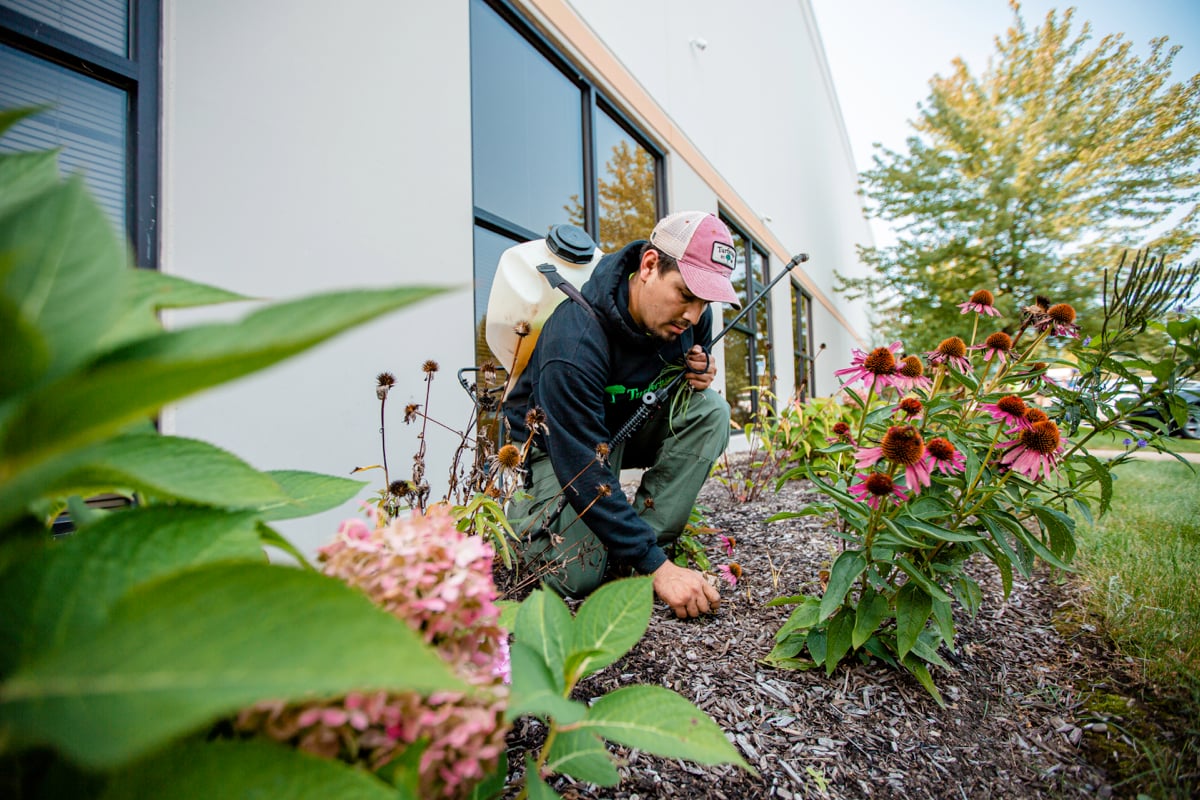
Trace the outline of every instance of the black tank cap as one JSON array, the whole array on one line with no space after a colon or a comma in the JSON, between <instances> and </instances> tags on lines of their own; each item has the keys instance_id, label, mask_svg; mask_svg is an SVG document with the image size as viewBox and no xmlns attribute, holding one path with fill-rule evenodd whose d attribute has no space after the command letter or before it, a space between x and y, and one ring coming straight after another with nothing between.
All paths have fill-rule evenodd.
<instances>
[{"instance_id":1,"label":"black tank cap","mask_svg":"<svg viewBox=\"0 0 1200 800\"><path fill-rule=\"evenodd\" d=\"M546 243L549 250L568 263L581 264L587 263L592 259L597 245L584 230L576 226L567 224L561 224L552 228L546 238Z\"/></svg>"}]
</instances>

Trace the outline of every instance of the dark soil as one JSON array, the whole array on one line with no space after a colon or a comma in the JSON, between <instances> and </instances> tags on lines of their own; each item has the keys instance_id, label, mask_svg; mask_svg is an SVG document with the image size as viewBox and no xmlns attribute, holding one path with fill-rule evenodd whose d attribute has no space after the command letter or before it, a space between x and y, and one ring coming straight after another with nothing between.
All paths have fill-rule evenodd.
<instances>
[{"instance_id":1,"label":"dark soil","mask_svg":"<svg viewBox=\"0 0 1200 800\"><path fill-rule=\"evenodd\" d=\"M995 568L982 559L968 567L984 590L983 608L974 619L957 609L954 670L931 669L947 705L942 709L912 676L877 662L841 666L828 678L823 670L783 671L761 664L791 607L766 607L766 602L780 595L820 594L819 574L836 557L840 541L829 532L830 521L810 516L768 524L766 519L780 510L797 510L816 497L805 482L791 483L752 502L734 503L725 488L711 479L699 499L711 525L736 538L735 559L744 571L737 588L723 587L723 602L717 615L680 622L659 602L646 635L626 657L580 684L574 696L585 701L627 684L657 684L675 690L709 714L759 773L758 778L732 766L703 767L615 746L623 782L606 790L558 776L550 783L567 798L1029 798L1136 796L1134 784L1121 781L1139 755L1124 718L1148 688L1135 679L1133 663L1115 652L1088 623L1080 585L1043 569L1028 581L1018 578L1006 602ZM518 782L525 752L539 748L545 732L539 721L525 718L510 733L511 786ZM714 534L703 538L715 565L727 561ZM1165 720L1157 738L1176 736ZM1106 711L1096 711L1096 697L1106 698Z\"/></svg>"}]
</instances>

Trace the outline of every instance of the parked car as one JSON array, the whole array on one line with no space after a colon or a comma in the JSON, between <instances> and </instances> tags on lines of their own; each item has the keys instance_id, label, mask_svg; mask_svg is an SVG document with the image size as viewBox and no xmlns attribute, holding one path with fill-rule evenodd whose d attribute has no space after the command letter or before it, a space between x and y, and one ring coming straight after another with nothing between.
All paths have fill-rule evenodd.
<instances>
[{"instance_id":1,"label":"parked car","mask_svg":"<svg viewBox=\"0 0 1200 800\"><path fill-rule=\"evenodd\" d=\"M1191 382L1184 387L1176 390L1175 395L1187 404L1187 414L1181 425L1169 411L1167 403L1162 397L1155 403L1138 410L1130 420L1132 424L1156 430L1163 430L1162 425L1164 418L1167 422L1165 431L1171 435L1191 439L1200 439L1200 385Z\"/></svg>"}]
</instances>

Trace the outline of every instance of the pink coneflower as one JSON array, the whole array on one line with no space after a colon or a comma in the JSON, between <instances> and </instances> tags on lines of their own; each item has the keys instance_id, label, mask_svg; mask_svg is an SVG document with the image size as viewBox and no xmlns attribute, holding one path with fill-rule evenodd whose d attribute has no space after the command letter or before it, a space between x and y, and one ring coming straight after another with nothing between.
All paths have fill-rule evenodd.
<instances>
[{"instance_id":1,"label":"pink coneflower","mask_svg":"<svg viewBox=\"0 0 1200 800\"><path fill-rule=\"evenodd\" d=\"M987 411L992 417L1005 423L1009 431L1027 428L1029 424L1025 417L1028 408L1021 397L1014 395L1006 395L993 404L984 404L979 407L983 410Z\"/></svg>"},{"instance_id":2,"label":"pink coneflower","mask_svg":"<svg viewBox=\"0 0 1200 800\"><path fill-rule=\"evenodd\" d=\"M900 401L896 409L896 413L903 413L907 419L911 419L919 417L923 412L923 405L920 400L914 397L906 397Z\"/></svg>"},{"instance_id":3,"label":"pink coneflower","mask_svg":"<svg viewBox=\"0 0 1200 800\"><path fill-rule=\"evenodd\" d=\"M1005 364L1013 346L1012 338L1006 332L996 332L987 337L985 342L970 349L984 350L984 359L987 363L995 356L1001 364Z\"/></svg>"},{"instance_id":4,"label":"pink coneflower","mask_svg":"<svg viewBox=\"0 0 1200 800\"><path fill-rule=\"evenodd\" d=\"M900 391L911 391L917 388L928 388L932 385L932 381L924 375L924 368L919 358L913 355L909 355L900 360L896 370L895 384Z\"/></svg>"},{"instance_id":5,"label":"pink coneflower","mask_svg":"<svg viewBox=\"0 0 1200 800\"><path fill-rule=\"evenodd\" d=\"M878 448L861 448L856 454L856 466L860 468L874 465L882 458L905 468L906 485L915 494L919 494L922 486L928 487L931 482L930 468L924 458L924 444L920 433L913 426L891 426L884 436Z\"/></svg>"},{"instance_id":6,"label":"pink coneflower","mask_svg":"<svg viewBox=\"0 0 1200 800\"><path fill-rule=\"evenodd\" d=\"M943 340L934 351L925 353L930 365L940 365L948 363L954 366L962 375L971 371L970 361L966 357L967 345L961 338L954 336Z\"/></svg>"},{"instance_id":7,"label":"pink coneflower","mask_svg":"<svg viewBox=\"0 0 1200 800\"><path fill-rule=\"evenodd\" d=\"M736 542L734 538L723 535L718 536L722 546L728 556L732 558Z\"/></svg>"},{"instance_id":8,"label":"pink coneflower","mask_svg":"<svg viewBox=\"0 0 1200 800\"><path fill-rule=\"evenodd\" d=\"M889 496L897 506L908 498L901 488L897 486L888 475L878 472L858 473L861 483L850 487L849 492L859 500L865 502L873 509L878 507L882 499Z\"/></svg>"},{"instance_id":9,"label":"pink coneflower","mask_svg":"<svg viewBox=\"0 0 1200 800\"><path fill-rule=\"evenodd\" d=\"M969 301L958 305L962 314L967 314L970 310L982 315L995 316L999 316L1000 312L994 306L994 296L990 291L984 290L979 290L972 295Z\"/></svg>"},{"instance_id":10,"label":"pink coneflower","mask_svg":"<svg viewBox=\"0 0 1200 800\"><path fill-rule=\"evenodd\" d=\"M1064 303L1051 305L1045 310L1044 315L1035 321L1036 329L1040 332L1048 330L1054 335L1078 338L1079 329L1074 323L1077 314L1071 305Z\"/></svg>"},{"instance_id":11,"label":"pink coneflower","mask_svg":"<svg viewBox=\"0 0 1200 800\"><path fill-rule=\"evenodd\" d=\"M877 389L895 385L896 381L896 353L902 349L902 343L898 341L886 347L876 348L869 353L855 348L851 366L844 369L835 371L835 375L847 375L845 382L846 386L861 379L869 389Z\"/></svg>"},{"instance_id":12,"label":"pink coneflower","mask_svg":"<svg viewBox=\"0 0 1200 800\"><path fill-rule=\"evenodd\" d=\"M1037 480L1039 472L1048 479L1057 466L1057 460L1063 449L1063 441L1059 430L1053 421L1046 420L1034 424L1030 427L1022 430L1018 439L1008 443L1011 447L1001 456L1001 463L1032 480Z\"/></svg>"},{"instance_id":13,"label":"pink coneflower","mask_svg":"<svg viewBox=\"0 0 1200 800\"><path fill-rule=\"evenodd\" d=\"M1046 412L1036 407L1027 407L1024 416L1026 422L1031 426L1039 422L1047 421L1049 418Z\"/></svg>"},{"instance_id":14,"label":"pink coneflower","mask_svg":"<svg viewBox=\"0 0 1200 800\"><path fill-rule=\"evenodd\" d=\"M827 437L827 442L832 443L848 443L852 445L856 444L849 425L843 421L836 422L831 431L834 435L831 437Z\"/></svg>"},{"instance_id":15,"label":"pink coneflower","mask_svg":"<svg viewBox=\"0 0 1200 800\"><path fill-rule=\"evenodd\" d=\"M738 563L731 563L727 565L718 565L717 570L721 577L732 586L736 586L742 575L742 569Z\"/></svg>"},{"instance_id":16,"label":"pink coneflower","mask_svg":"<svg viewBox=\"0 0 1200 800\"><path fill-rule=\"evenodd\" d=\"M931 468L948 475L962 472L965 467L965 456L948 440L942 437L936 437L926 442L926 459Z\"/></svg>"}]
</instances>

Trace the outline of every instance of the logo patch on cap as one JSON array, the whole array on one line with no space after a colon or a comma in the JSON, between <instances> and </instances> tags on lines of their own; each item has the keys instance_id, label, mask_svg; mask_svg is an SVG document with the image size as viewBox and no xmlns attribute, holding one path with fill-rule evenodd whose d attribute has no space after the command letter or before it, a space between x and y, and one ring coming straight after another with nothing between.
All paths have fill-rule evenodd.
<instances>
[{"instance_id":1,"label":"logo patch on cap","mask_svg":"<svg viewBox=\"0 0 1200 800\"><path fill-rule=\"evenodd\" d=\"M726 266L730 269L734 269L736 262L736 254L734 248L727 244L718 241L712 244L712 262Z\"/></svg>"}]
</instances>

